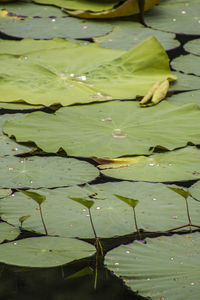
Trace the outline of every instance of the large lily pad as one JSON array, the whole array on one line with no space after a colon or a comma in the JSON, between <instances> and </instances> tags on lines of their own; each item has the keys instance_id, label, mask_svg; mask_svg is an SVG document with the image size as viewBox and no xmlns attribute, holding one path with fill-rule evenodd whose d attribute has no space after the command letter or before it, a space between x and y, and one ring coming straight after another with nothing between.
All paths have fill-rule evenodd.
<instances>
[{"instance_id":1,"label":"large lily pad","mask_svg":"<svg viewBox=\"0 0 200 300\"><path fill-rule=\"evenodd\" d=\"M195 91L181 93L174 95L171 97L167 98L168 101L174 104L179 105L183 105L187 103L195 103L199 105L200 107L200 90L193 90Z\"/></svg>"},{"instance_id":2,"label":"large lily pad","mask_svg":"<svg viewBox=\"0 0 200 300\"><path fill-rule=\"evenodd\" d=\"M101 104L68 107L59 109L54 115L45 114L41 112L35 112L25 118L19 119L15 121L7 121L3 128L4 132L10 136L14 136L18 142L33 141L42 149L47 152L56 152L62 147L68 155L79 156L84 156L109 157L113 158L125 155L138 154L151 154L151 148L159 145L167 149L172 150L176 148L186 146L188 142L200 144L200 122L199 124L200 113L198 105L194 104L188 104L180 107L170 104L165 101L154 107L145 108L141 108L137 102L120 102L114 101Z\"/></svg>"},{"instance_id":3,"label":"large lily pad","mask_svg":"<svg viewBox=\"0 0 200 300\"><path fill-rule=\"evenodd\" d=\"M146 13L145 18L145 23L149 26L153 28L169 32L189 34L195 34L200 35L200 18L198 13L199 7L199 0L192 0L188 1L184 0L164 0L166 1L161 1L161 3L150 11Z\"/></svg>"},{"instance_id":4,"label":"large lily pad","mask_svg":"<svg viewBox=\"0 0 200 300\"><path fill-rule=\"evenodd\" d=\"M92 180L96 178L99 173L97 169L92 165L86 162L77 160L72 158L50 157L45 157L45 159L41 157L33 157L25 159L18 158L14 157L5 157L0 159L1 170L0 177L0 187L21 188L34 188L47 187L49 188L63 186L69 186L84 183Z\"/></svg>"},{"instance_id":5,"label":"large lily pad","mask_svg":"<svg viewBox=\"0 0 200 300\"><path fill-rule=\"evenodd\" d=\"M162 32L142 26L139 22L122 21L118 21L110 24L116 25L110 33L102 37L94 38L95 42L98 42L102 46L106 48L121 49L128 50L143 41L150 36L154 35L165 49L165 50L169 50L175 48L179 46L179 42L175 38L175 34Z\"/></svg>"},{"instance_id":6,"label":"large lily pad","mask_svg":"<svg viewBox=\"0 0 200 300\"><path fill-rule=\"evenodd\" d=\"M94 254L95 252L95 247L89 244L82 241L70 238L50 237L40 237L38 238L29 238L21 240L16 241L11 243L6 243L0 246L0 261L4 263L18 266L31 267L52 267L61 265L69 263L75 260L81 259Z\"/></svg>"},{"instance_id":7,"label":"large lily pad","mask_svg":"<svg viewBox=\"0 0 200 300\"><path fill-rule=\"evenodd\" d=\"M103 162L103 164L99 167L106 170L101 171L104 175L120 179L129 180L141 181L158 182L163 182L191 180L200 179L200 150L194 147L187 147L182 149L177 150L163 153L153 154L148 157L142 156L123 158Z\"/></svg>"},{"instance_id":8,"label":"large lily pad","mask_svg":"<svg viewBox=\"0 0 200 300\"><path fill-rule=\"evenodd\" d=\"M185 50L193 54L200 55L200 39L197 39L190 41L185 44L184 46Z\"/></svg>"},{"instance_id":9,"label":"large lily pad","mask_svg":"<svg viewBox=\"0 0 200 300\"><path fill-rule=\"evenodd\" d=\"M151 37L127 52L116 50L102 48L95 44L87 45L84 46L65 41L66 47L62 49L56 49L40 51L32 53L32 50L24 56L0 55L0 61L2 76L0 82L1 93L0 102L10 102L22 99L27 102L33 104L38 104L51 105L55 103L60 103L63 105L68 105L74 103L82 103L107 100L114 98L119 99L127 98L132 99L137 95L144 95L151 86L157 81L167 79L175 81L176 77L172 76L169 67L169 61L167 55L162 47L154 37ZM47 44L51 45L51 40Z\"/></svg>"},{"instance_id":10,"label":"large lily pad","mask_svg":"<svg viewBox=\"0 0 200 300\"><path fill-rule=\"evenodd\" d=\"M104 35L108 33L112 30L112 26L110 24L106 23L90 21L83 22L76 18L67 16L63 17L50 18L46 17L40 18L29 18L19 19L4 17L0 17L1 27L1 32L7 35L22 38L47 39L51 39L56 37L61 38L75 38L80 39L96 37Z\"/></svg>"},{"instance_id":11,"label":"large lily pad","mask_svg":"<svg viewBox=\"0 0 200 300\"><path fill-rule=\"evenodd\" d=\"M134 291L145 297L149 297L153 300L164 299L183 300L187 300L191 298L194 300L198 300L200 291L199 283L200 269L199 256L200 246L199 248L200 236L198 232L190 235L176 235L169 237L162 237L151 239L147 239L147 245L137 241L129 245L123 245L109 252L106 256L105 263L109 269L122 278L127 286L128 286Z\"/></svg>"},{"instance_id":12,"label":"large lily pad","mask_svg":"<svg viewBox=\"0 0 200 300\"><path fill-rule=\"evenodd\" d=\"M176 58L171 62L171 66L176 70L181 71L188 74L193 74L199 76L200 76L200 72L199 68L200 64L200 56L198 56L191 54L187 54L189 55L182 55ZM199 26L200 28L200 25Z\"/></svg>"},{"instance_id":13,"label":"large lily pad","mask_svg":"<svg viewBox=\"0 0 200 300\"><path fill-rule=\"evenodd\" d=\"M13 140L9 139L6 135L4 135L2 131L2 127L3 123L7 120L11 120L22 117L24 115L20 114L6 114L4 115L0 115L0 157L10 155L8 156L12 156L18 154L26 153L31 151L32 149L26 146L21 145L17 143Z\"/></svg>"},{"instance_id":14,"label":"large lily pad","mask_svg":"<svg viewBox=\"0 0 200 300\"><path fill-rule=\"evenodd\" d=\"M113 194L118 194L122 196L131 198L138 199L139 203L135 209L138 223L138 227L148 231L162 231L171 229L173 227L181 226L188 223L186 208L185 199L162 184L139 183L125 182L111 183L101 184L83 188L78 187L60 188L49 190L41 189L39 193L46 196L46 200L42 205L42 210L47 230L49 234L57 235L67 237L94 238L94 234L90 223L89 212L87 208L76 202L71 200L70 197L75 197L93 200L94 204L90 210L97 236L109 238L110 237L129 234L135 231L133 210L125 203L116 198ZM30 215L30 217L23 222L23 229L34 231L44 234L44 230L37 203L25 195L20 193L15 193L15 197L11 196L0 200L1 210L1 218L13 225L19 226L19 218L23 216ZM188 201L191 218L194 224L199 224L200 203L189 197Z\"/></svg>"},{"instance_id":15,"label":"large lily pad","mask_svg":"<svg viewBox=\"0 0 200 300\"><path fill-rule=\"evenodd\" d=\"M14 240L20 233L20 232L19 228L12 226L4 222L1 222L0 225L0 243L1 243L6 240L8 241L10 240Z\"/></svg>"}]
</instances>

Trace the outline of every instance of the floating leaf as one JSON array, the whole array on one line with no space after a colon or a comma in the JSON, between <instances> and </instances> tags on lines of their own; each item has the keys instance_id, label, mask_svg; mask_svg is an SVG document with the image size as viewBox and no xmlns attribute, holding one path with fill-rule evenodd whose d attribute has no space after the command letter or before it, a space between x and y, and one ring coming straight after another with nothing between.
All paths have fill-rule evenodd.
<instances>
[{"instance_id":1,"label":"floating leaf","mask_svg":"<svg viewBox=\"0 0 200 300\"><path fill-rule=\"evenodd\" d=\"M156 153L149 156L148 157L142 156L114 159L107 160L106 162L99 166L102 171L101 171L104 175L120 179L127 180L143 181L158 182L171 182L176 181L195 180L200 178L200 150L194 147L188 147L181 149L177 150L163 153Z\"/></svg>"},{"instance_id":2,"label":"floating leaf","mask_svg":"<svg viewBox=\"0 0 200 300\"><path fill-rule=\"evenodd\" d=\"M172 73L178 77L178 80L174 82L171 83L169 90L174 91L189 91L197 89L199 89L200 85L200 77L192 75L188 75L188 74L181 73L177 71Z\"/></svg>"},{"instance_id":3,"label":"floating leaf","mask_svg":"<svg viewBox=\"0 0 200 300\"><path fill-rule=\"evenodd\" d=\"M132 99L138 95L144 95L149 88L158 80L176 80L176 77L172 75L169 66L169 61L167 55L162 47L153 36L127 52L123 51L102 48L95 44L83 45L65 41L65 46L61 49L52 49L36 52L31 50L24 55L19 56L15 55L0 55L0 63L2 70L0 85L1 91L0 102L15 102L20 99L32 104L42 104L46 106L59 103L63 105L68 105L74 103L85 103L89 102L111 100L112 98L119 99ZM51 41L47 41L46 47L51 46Z\"/></svg>"},{"instance_id":4,"label":"floating leaf","mask_svg":"<svg viewBox=\"0 0 200 300\"><path fill-rule=\"evenodd\" d=\"M200 76L200 72L199 68L200 62L200 56L198 56L191 54L187 54L189 55L181 55L173 60L171 63L171 66L176 70L181 71L188 74L193 74L199 76Z\"/></svg>"},{"instance_id":5,"label":"floating leaf","mask_svg":"<svg viewBox=\"0 0 200 300\"><path fill-rule=\"evenodd\" d=\"M108 34L100 37L94 38L94 41L98 43L103 47L107 48L118 49L128 50L143 41L151 35L155 36L164 48L165 50L169 50L175 48L179 46L179 42L175 38L175 34L171 33L163 32L146 27L137 22L129 21L118 21L120 20L111 22L114 27L112 31Z\"/></svg>"},{"instance_id":6,"label":"floating leaf","mask_svg":"<svg viewBox=\"0 0 200 300\"><path fill-rule=\"evenodd\" d=\"M195 39L191 41L190 41L185 44L184 45L184 49L189 52L196 55L200 55L200 39Z\"/></svg>"},{"instance_id":7,"label":"floating leaf","mask_svg":"<svg viewBox=\"0 0 200 300\"><path fill-rule=\"evenodd\" d=\"M77 202L81 204L89 209L94 205L94 201L90 200L87 200L83 198L69 197L70 199Z\"/></svg>"},{"instance_id":8,"label":"floating leaf","mask_svg":"<svg viewBox=\"0 0 200 300\"><path fill-rule=\"evenodd\" d=\"M22 188L35 188L46 187L51 188L61 186L69 186L84 183L92 180L96 178L99 173L97 169L92 165L86 162L78 160L72 158L50 157L46 157L45 158L35 156L26 159L16 158L17 157L0 158L1 170L0 177L1 187Z\"/></svg>"},{"instance_id":9,"label":"floating leaf","mask_svg":"<svg viewBox=\"0 0 200 300\"><path fill-rule=\"evenodd\" d=\"M99 237L104 237L106 238L134 233L133 218L133 212L127 204L122 201L117 200L114 194L120 194L128 198L138 199L140 204L136 207L139 227L147 231L165 231L175 227L181 226L187 223L187 215L185 201L181 196L168 189L163 184L159 184L124 182L116 182L112 183L100 184L92 186L96 191L94 197L87 188L73 187L50 190L41 189L40 193L46 196L46 200L43 204L42 209L49 235L57 235L65 237L94 238L94 234L89 219L88 210L75 201L71 201L70 197L90 199L92 198L95 203L91 209L95 229ZM26 195L19 193L15 193L15 197L11 196L0 200L1 212L1 218L13 225L19 226L19 217L27 215L32 215L22 224L25 230L33 231L44 234L44 229L41 222L37 204L29 199ZM199 224L200 203L189 196L188 201L191 217L194 224Z\"/></svg>"},{"instance_id":10,"label":"floating leaf","mask_svg":"<svg viewBox=\"0 0 200 300\"><path fill-rule=\"evenodd\" d=\"M165 236L151 239L146 239L146 244L136 241L131 244L118 247L107 253L105 260L106 266L116 275L121 277L129 288L144 297L149 297L153 300L163 299L186 300L190 299L192 295L192 300L198 300L200 291L199 285L200 267L199 259L200 243L200 238L199 233L195 233L188 235L175 235L168 237Z\"/></svg>"},{"instance_id":11,"label":"floating leaf","mask_svg":"<svg viewBox=\"0 0 200 300\"><path fill-rule=\"evenodd\" d=\"M121 200L122 201L123 201L133 208L135 208L139 201L132 198L124 197L120 195L114 194L114 196L115 196Z\"/></svg>"},{"instance_id":12,"label":"floating leaf","mask_svg":"<svg viewBox=\"0 0 200 300\"><path fill-rule=\"evenodd\" d=\"M66 264L75 260L80 259L93 255L95 252L95 247L89 244L82 241L70 238L50 237L42 237L36 238L29 238L13 242L0 245L0 261L7 264L19 266L30 267L38 267L42 268L48 267L52 267L61 265Z\"/></svg>"},{"instance_id":13,"label":"floating leaf","mask_svg":"<svg viewBox=\"0 0 200 300\"><path fill-rule=\"evenodd\" d=\"M19 114L3 114L5 115L0 115L0 157L7 156L14 156L12 155L27 153L32 151L32 148L30 148L26 146L21 145L17 143L13 140L9 139L6 135L4 135L2 131L2 127L3 123L7 120L13 120L21 117L25 115Z\"/></svg>"},{"instance_id":14,"label":"floating leaf","mask_svg":"<svg viewBox=\"0 0 200 300\"><path fill-rule=\"evenodd\" d=\"M166 99L170 102L177 105L183 105L187 103L195 103L200 106L200 90L198 90L194 91L187 92L176 94Z\"/></svg>"},{"instance_id":15,"label":"floating leaf","mask_svg":"<svg viewBox=\"0 0 200 300\"><path fill-rule=\"evenodd\" d=\"M166 149L171 150L186 146L188 142L200 144L200 125L199 121L200 115L199 107L195 104L190 104L179 107L163 101L158 106L146 108L140 108L137 102L120 102L114 101L101 104L68 107L59 109L54 115L37 112L33 113L25 118L14 121L7 121L3 128L4 132L10 136L14 136L18 142L33 141L42 149L47 152L57 152L61 147L66 151L68 155L88 157L94 156L99 157L109 157L113 158L125 155L142 154L149 154L152 152L151 147L160 146ZM149 169L149 165L145 162L150 159L144 157L143 160ZM65 127L65 131L60 129Z\"/></svg>"},{"instance_id":16,"label":"floating leaf","mask_svg":"<svg viewBox=\"0 0 200 300\"><path fill-rule=\"evenodd\" d=\"M83 18L112 18L126 16L130 16L135 14L139 14L140 12L138 1L139 0L127 0L120 3L119 3L118 7L116 4L113 9L101 11L100 10L96 12L93 11L91 12L92 9L87 8L86 11L80 11L80 7L79 10L74 12L70 10L67 9L63 10L69 13L69 14L77 16ZM144 4L144 9L145 11L150 9L155 5L161 1L162 0L146 0ZM44 0L47 1L51 1L49 0ZM95 3L99 3L98 1ZM37 0L40 1L42 0Z\"/></svg>"},{"instance_id":17,"label":"floating leaf","mask_svg":"<svg viewBox=\"0 0 200 300\"><path fill-rule=\"evenodd\" d=\"M20 233L20 232L19 228L12 226L4 222L1 222L0 225L0 243L1 243L6 240L8 241L16 239L17 237ZM1 248L1 244L0 246Z\"/></svg>"},{"instance_id":18,"label":"floating leaf","mask_svg":"<svg viewBox=\"0 0 200 300\"><path fill-rule=\"evenodd\" d=\"M40 205L46 200L46 196L40 194L32 191L28 191L18 190L20 192L26 195L35 201Z\"/></svg>"},{"instance_id":19,"label":"floating leaf","mask_svg":"<svg viewBox=\"0 0 200 300\"><path fill-rule=\"evenodd\" d=\"M164 0L166 1L161 1L161 3L145 14L145 23L149 26L153 28L169 32L189 34L194 34L199 35L199 29L200 19L197 13L199 9L199 0L193 0L187 1L179 0L173 1L175 0Z\"/></svg>"}]
</instances>

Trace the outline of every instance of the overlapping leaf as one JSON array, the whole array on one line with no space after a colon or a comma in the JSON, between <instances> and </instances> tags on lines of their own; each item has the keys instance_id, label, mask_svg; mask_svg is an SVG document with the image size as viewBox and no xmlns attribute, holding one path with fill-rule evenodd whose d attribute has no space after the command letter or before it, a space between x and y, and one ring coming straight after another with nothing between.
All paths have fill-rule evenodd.
<instances>
[{"instance_id":1,"label":"overlapping leaf","mask_svg":"<svg viewBox=\"0 0 200 300\"><path fill-rule=\"evenodd\" d=\"M33 157L25 159L18 158L14 157L5 157L0 159L1 170L0 177L0 187L21 188L34 188L47 187L49 188L63 186L69 186L84 183L88 181L95 179L99 173L97 169L92 165L86 162L77 160L72 158L67 159L59 157Z\"/></svg>"},{"instance_id":2,"label":"overlapping leaf","mask_svg":"<svg viewBox=\"0 0 200 300\"><path fill-rule=\"evenodd\" d=\"M199 260L199 245L200 237L198 232L190 235L176 235L169 237L162 237L151 239L147 239L147 245L137 241L129 245L123 245L109 252L106 256L105 263L108 268L123 279L126 285L130 287L133 291L137 292L144 297L149 297L153 300L163 299L186 300L192 298L194 300L198 300L200 291L199 284L200 269Z\"/></svg>"},{"instance_id":3,"label":"overlapping leaf","mask_svg":"<svg viewBox=\"0 0 200 300\"><path fill-rule=\"evenodd\" d=\"M57 235L65 237L94 238L94 234L90 222L88 209L77 202L72 201L70 197L77 198L92 199L94 203L90 210L96 232L99 237L107 237L105 238L133 233L135 230L133 210L125 203L114 196L116 194L126 197L140 200L135 210L137 218L138 227L148 231L162 231L171 229L173 227L181 226L187 223L187 216L185 202L184 198L170 190L163 184L138 183L126 182L116 182L114 183L99 184L91 187L80 188L80 187L59 188L52 190L41 189L39 193L46 196L46 200L42 205L42 210L47 230L50 235ZM1 212L1 218L13 225L19 226L19 218L23 216L30 215L30 217L23 222L23 228L27 230L34 231L44 234L44 229L41 221L40 214L37 203L33 201L28 197L20 193L15 193L15 197L11 196L0 200ZM190 197L188 200L191 219L194 224L199 224L200 203Z\"/></svg>"},{"instance_id":4,"label":"overlapping leaf","mask_svg":"<svg viewBox=\"0 0 200 300\"><path fill-rule=\"evenodd\" d=\"M10 102L22 99L28 103L50 105L57 103L64 105L68 105L74 103L87 103L87 102L108 100L112 98L119 99L129 98L130 99L134 98L137 94L144 95L149 88L158 80L164 80L168 78L175 81L176 77L172 76L169 67L169 63L167 55L162 47L154 37L151 37L127 52L116 50L102 48L94 44L85 46L65 41L65 46L61 49L53 49L35 52L30 51L24 55L0 55L0 67L2 75L0 82L1 93L0 102ZM47 41L45 46L52 48L51 41Z\"/></svg>"},{"instance_id":5,"label":"overlapping leaf","mask_svg":"<svg viewBox=\"0 0 200 300\"><path fill-rule=\"evenodd\" d=\"M40 112L35 112L25 118L19 119L15 121L7 121L3 128L4 132L10 136L14 136L18 142L33 141L42 149L47 152L56 152L62 147L68 155L89 157L91 156L112 158L126 155L141 154L149 154L152 152L151 147L160 146L170 150L180 147L186 146L188 142L200 144L200 125L199 121L200 115L200 111L198 105L194 104L188 104L180 107L170 104L165 101L154 107L144 108L140 108L137 102L120 102L116 101L106 103L62 108L57 111L55 115L51 115Z\"/></svg>"},{"instance_id":6,"label":"overlapping leaf","mask_svg":"<svg viewBox=\"0 0 200 300\"><path fill-rule=\"evenodd\" d=\"M182 149L177 150L163 153L156 153L151 155L147 157L143 156L139 156L126 158L122 158L111 160L102 160L102 165L100 165L101 171L104 175L120 179L129 180L141 181L158 182L163 182L193 180L200 178L200 150L194 147L187 147Z\"/></svg>"},{"instance_id":7,"label":"overlapping leaf","mask_svg":"<svg viewBox=\"0 0 200 300\"><path fill-rule=\"evenodd\" d=\"M80 259L93 255L95 252L95 247L89 244L79 240L67 238L53 237L40 237L38 238L29 238L21 240L16 241L11 243L6 243L0 246L0 261L7 264L19 266L30 267L41 267L39 268L52 267L62 265Z\"/></svg>"},{"instance_id":8,"label":"overlapping leaf","mask_svg":"<svg viewBox=\"0 0 200 300\"><path fill-rule=\"evenodd\" d=\"M200 68L199 70L200 62L200 56L195 55L191 54L187 54L189 55L182 55L174 59L171 64L174 69L180 71L181 71L187 74L193 74L199 76L200 76ZM200 28L200 25L199 26Z\"/></svg>"},{"instance_id":9,"label":"overlapping leaf","mask_svg":"<svg viewBox=\"0 0 200 300\"><path fill-rule=\"evenodd\" d=\"M174 104L179 105L183 105L187 103L195 103L199 105L200 107L200 90L198 90L194 91L181 93L174 95L171 97L167 98L168 101Z\"/></svg>"},{"instance_id":10,"label":"overlapping leaf","mask_svg":"<svg viewBox=\"0 0 200 300\"><path fill-rule=\"evenodd\" d=\"M200 88L200 77L192 75L185 74L177 71L178 72L173 72L173 75L177 76L178 80L174 82L172 82L169 88L169 90L174 91L188 91L198 89Z\"/></svg>"},{"instance_id":11,"label":"overlapping leaf","mask_svg":"<svg viewBox=\"0 0 200 300\"><path fill-rule=\"evenodd\" d=\"M20 234L20 232L19 228L12 226L4 222L1 222L0 225L0 243L1 243L6 240L7 241L13 240L17 238L16 237Z\"/></svg>"},{"instance_id":12,"label":"overlapping leaf","mask_svg":"<svg viewBox=\"0 0 200 300\"><path fill-rule=\"evenodd\" d=\"M200 55L200 39L196 39L191 41L190 41L185 44L184 46L185 50L191 53L196 55Z\"/></svg>"}]
</instances>

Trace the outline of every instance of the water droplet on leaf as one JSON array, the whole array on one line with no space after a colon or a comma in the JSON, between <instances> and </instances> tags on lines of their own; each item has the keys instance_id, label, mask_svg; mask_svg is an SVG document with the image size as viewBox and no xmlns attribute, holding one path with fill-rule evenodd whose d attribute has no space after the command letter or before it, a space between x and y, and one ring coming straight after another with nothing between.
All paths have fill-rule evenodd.
<instances>
[{"instance_id":1,"label":"water droplet on leaf","mask_svg":"<svg viewBox=\"0 0 200 300\"><path fill-rule=\"evenodd\" d=\"M113 138L117 138L121 139L126 138L127 134L126 134L120 129L115 129L112 134Z\"/></svg>"}]
</instances>

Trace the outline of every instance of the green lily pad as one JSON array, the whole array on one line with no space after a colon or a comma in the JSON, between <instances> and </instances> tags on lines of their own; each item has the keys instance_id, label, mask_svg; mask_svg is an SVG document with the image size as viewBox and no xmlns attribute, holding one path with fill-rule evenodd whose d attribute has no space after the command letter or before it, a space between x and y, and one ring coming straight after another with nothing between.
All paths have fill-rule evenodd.
<instances>
[{"instance_id":1,"label":"green lily pad","mask_svg":"<svg viewBox=\"0 0 200 300\"><path fill-rule=\"evenodd\" d=\"M115 49L119 49L128 50L143 41L150 36L154 35L165 49L165 50L169 50L177 47L181 44L175 39L175 34L162 32L142 26L140 23L136 22L125 21L121 22L117 21L110 24L115 25L113 31L106 35L98 38L94 38L95 42L99 43L102 47Z\"/></svg>"},{"instance_id":2,"label":"green lily pad","mask_svg":"<svg viewBox=\"0 0 200 300\"><path fill-rule=\"evenodd\" d=\"M10 110L14 110L14 111L18 110L22 111L20 110L26 110L26 111L30 110L30 111L39 109L43 107L44 106L37 105L39 106L32 105L25 103L22 102L22 103L13 102L7 103L0 102L0 109Z\"/></svg>"},{"instance_id":3,"label":"green lily pad","mask_svg":"<svg viewBox=\"0 0 200 300\"><path fill-rule=\"evenodd\" d=\"M182 55L176 58L171 62L171 66L176 70L181 71L188 74L193 74L199 76L200 76L200 72L199 68L200 64L200 57L192 54L187 54L189 55ZM200 28L200 25L199 26Z\"/></svg>"},{"instance_id":4,"label":"green lily pad","mask_svg":"<svg viewBox=\"0 0 200 300\"><path fill-rule=\"evenodd\" d=\"M98 184L90 187L81 188L76 186L67 188L59 188L52 190L40 189L39 194L46 196L46 200L42 205L42 210L48 233L52 235L57 235L65 237L94 238L94 234L90 222L88 209L80 204L70 199L70 197L80 197L94 201L94 205L90 209L97 236L108 238L133 233L135 230L133 209L125 203L114 196L115 192L125 197L138 199L139 203L135 209L137 219L138 227L148 231L163 231L186 224L188 222L186 208L185 199L179 195L170 190L164 184L159 184L124 182L116 182L114 183ZM1 212L1 219L19 227L19 218L23 216L30 215L30 217L23 222L23 228L27 230L45 234L37 204L24 194L16 192L14 195L0 200ZM191 219L194 224L199 224L200 203L190 197L188 200Z\"/></svg>"},{"instance_id":5,"label":"green lily pad","mask_svg":"<svg viewBox=\"0 0 200 300\"><path fill-rule=\"evenodd\" d=\"M182 149L177 150L163 153L156 153L151 155L147 157L143 156L132 157L128 158L122 158L114 160L114 161L100 166L102 174L112 177L125 180L143 181L156 182L167 182L180 181L200 179L200 150L195 147L187 147Z\"/></svg>"},{"instance_id":6,"label":"green lily pad","mask_svg":"<svg viewBox=\"0 0 200 300\"><path fill-rule=\"evenodd\" d=\"M38 5L29 1L16 1L18 2L2 3L1 2L0 9L4 14L6 10L8 13L8 17L15 17L19 16L28 17L26 16L32 17L36 17L34 16L41 17L51 17L49 16L58 17L65 16L67 15L58 8L51 6L46 6Z\"/></svg>"},{"instance_id":7,"label":"green lily pad","mask_svg":"<svg viewBox=\"0 0 200 300\"><path fill-rule=\"evenodd\" d=\"M73 17L65 16L66 17L47 18L49 17L37 18L13 19L12 18L0 17L1 27L1 32L7 35L22 38L45 39L51 39L56 37L61 38L75 38L79 39L95 37L101 36L107 34L112 30L112 26L110 24L106 23L91 21L87 21L83 23L81 20Z\"/></svg>"},{"instance_id":8,"label":"green lily pad","mask_svg":"<svg viewBox=\"0 0 200 300\"><path fill-rule=\"evenodd\" d=\"M0 187L0 199L8 196L11 195L12 192L11 189L1 189Z\"/></svg>"},{"instance_id":9,"label":"green lily pad","mask_svg":"<svg viewBox=\"0 0 200 300\"><path fill-rule=\"evenodd\" d=\"M12 226L6 223L2 222L0 224L0 243L1 243L6 240L8 241L16 239L19 234L20 234L20 232L19 228L15 227ZM1 244L0 246L1 248Z\"/></svg>"},{"instance_id":10,"label":"green lily pad","mask_svg":"<svg viewBox=\"0 0 200 300\"><path fill-rule=\"evenodd\" d=\"M186 92L177 94L172 96L166 99L170 102L177 105L183 105L187 103L195 103L199 105L200 107L200 90L193 90L195 91Z\"/></svg>"},{"instance_id":11,"label":"green lily pad","mask_svg":"<svg viewBox=\"0 0 200 300\"><path fill-rule=\"evenodd\" d=\"M0 183L1 187L20 188L35 188L46 187L50 188L62 186L68 186L85 183L94 179L99 175L99 171L92 165L86 162L78 160L72 158L50 157L45 157L45 159L41 157L36 156L25 159L13 157L8 157L0 158L1 170L0 179Z\"/></svg>"},{"instance_id":12,"label":"green lily pad","mask_svg":"<svg viewBox=\"0 0 200 300\"><path fill-rule=\"evenodd\" d=\"M187 1L179 0L173 1L175 0L164 0L166 1L161 1L161 3L145 14L145 23L149 26L153 28L169 32L189 34L193 34L200 35L200 18L198 13L199 9L199 0L193 0Z\"/></svg>"},{"instance_id":13,"label":"green lily pad","mask_svg":"<svg viewBox=\"0 0 200 300\"><path fill-rule=\"evenodd\" d=\"M138 102L120 102L116 101L99 104L69 107L60 109L53 115L47 114L40 112L35 112L25 118L6 122L3 128L4 132L10 136L14 136L18 142L33 141L42 149L47 152L56 152L62 147L68 155L88 157L94 156L99 157L116 157L134 154L149 154L153 151L149 148L159 145L169 150L186 146L188 142L200 144L200 125L199 121L200 113L198 105L194 104L188 104L180 107L170 104L165 101L154 107L144 108L139 107ZM144 161L150 158L143 158ZM65 131L60 129L65 127Z\"/></svg>"},{"instance_id":14,"label":"green lily pad","mask_svg":"<svg viewBox=\"0 0 200 300\"><path fill-rule=\"evenodd\" d=\"M177 76L178 79L176 81L172 82L169 88L169 90L174 91L188 91L198 89L200 88L200 79L198 76L190 75L182 73L178 72L172 72L173 75Z\"/></svg>"},{"instance_id":15,"label":"green lily pad","mask_svg":"<svg viewBox=\"0 0 200 300\"><path fill-rule=\"evenodd\" d=\"M83 46L75 43L65 41L66 46L61 49L53 49L35 52L30 51L23 56L0 55L0 62L2 73L0 83L1 93L0 102L12 102L22 99L31 104L42 104L47 106L57 103L64 105L76 103L83 103L109 100L113 98L118 99L132 99L138 95L144 95L155 82L159 80L164 80L168 78L173 81L177 78L172 76L169 67L169 61L167 55L162 47L153 36L127 52L121 50L105 49L93 44ZM45 46L51 45L52 40L47 42Z\"/></svg>"},{"instance_id":16,"label":"green lily pad","mask_svg":"<svg viewBox=\"0 0 200 300\"><path fill-rule=\"evenodd\" d=\"M7 264L19 266L39 268L52 267L57 266L69 263L75 260L81 259L94 254L95 252L95 247L89 244L82 241L70 238L50 237L40 237L38 238L29 238L21 240L16 241L11 243L6 243L0 246L0 261Z\"/></svg>"},{"instance_id":17,"label":"green lily pad","mask_svg":"<svg viewBox=\"0 0 200 300\"><path fill-rule=\"evenodd\" d=\"M196 39L191 41L190 41L185 44L184 46L185 50L191 53L196 55L200 55L200 39Z\"/></svg>"},{"instance_id":18,"label":"green lily pad","mask_svg":"<svg viewBox=\"0 0 200 300\"><path fill-rule=\"evenodd\" d=\"M21 145L17 143L13 140L9 139L6 135L4 135L2 131L2 127L3 123L7 120L13 120L22 116L24 116L21 114L3 114L5 115L0 115L0 157L5 156L12 156L18 154L27 153L32 151L32 149L26 146Z\"/></svg>"},{"instance_id":19,"label":"green lily pad","mask_svg":"<svg viewBox=\"0 0 200 300\"><path fill-rule=\"evenodd\" d=\"M151 239L146 239L147 245L137 241L129 245L123 245L110 251L106 256L105 261L106 266L116 275L121 277L129 288L144 297L149 297L153 300L164 299L183 300L187 300L191 298L194 300L198 300L200 291L199 283L200 269L199 256L200 246L200 238L199 233L194 233L189 235L176 235L169 237L162 237Z\"/></svg>"}]
</instances>

